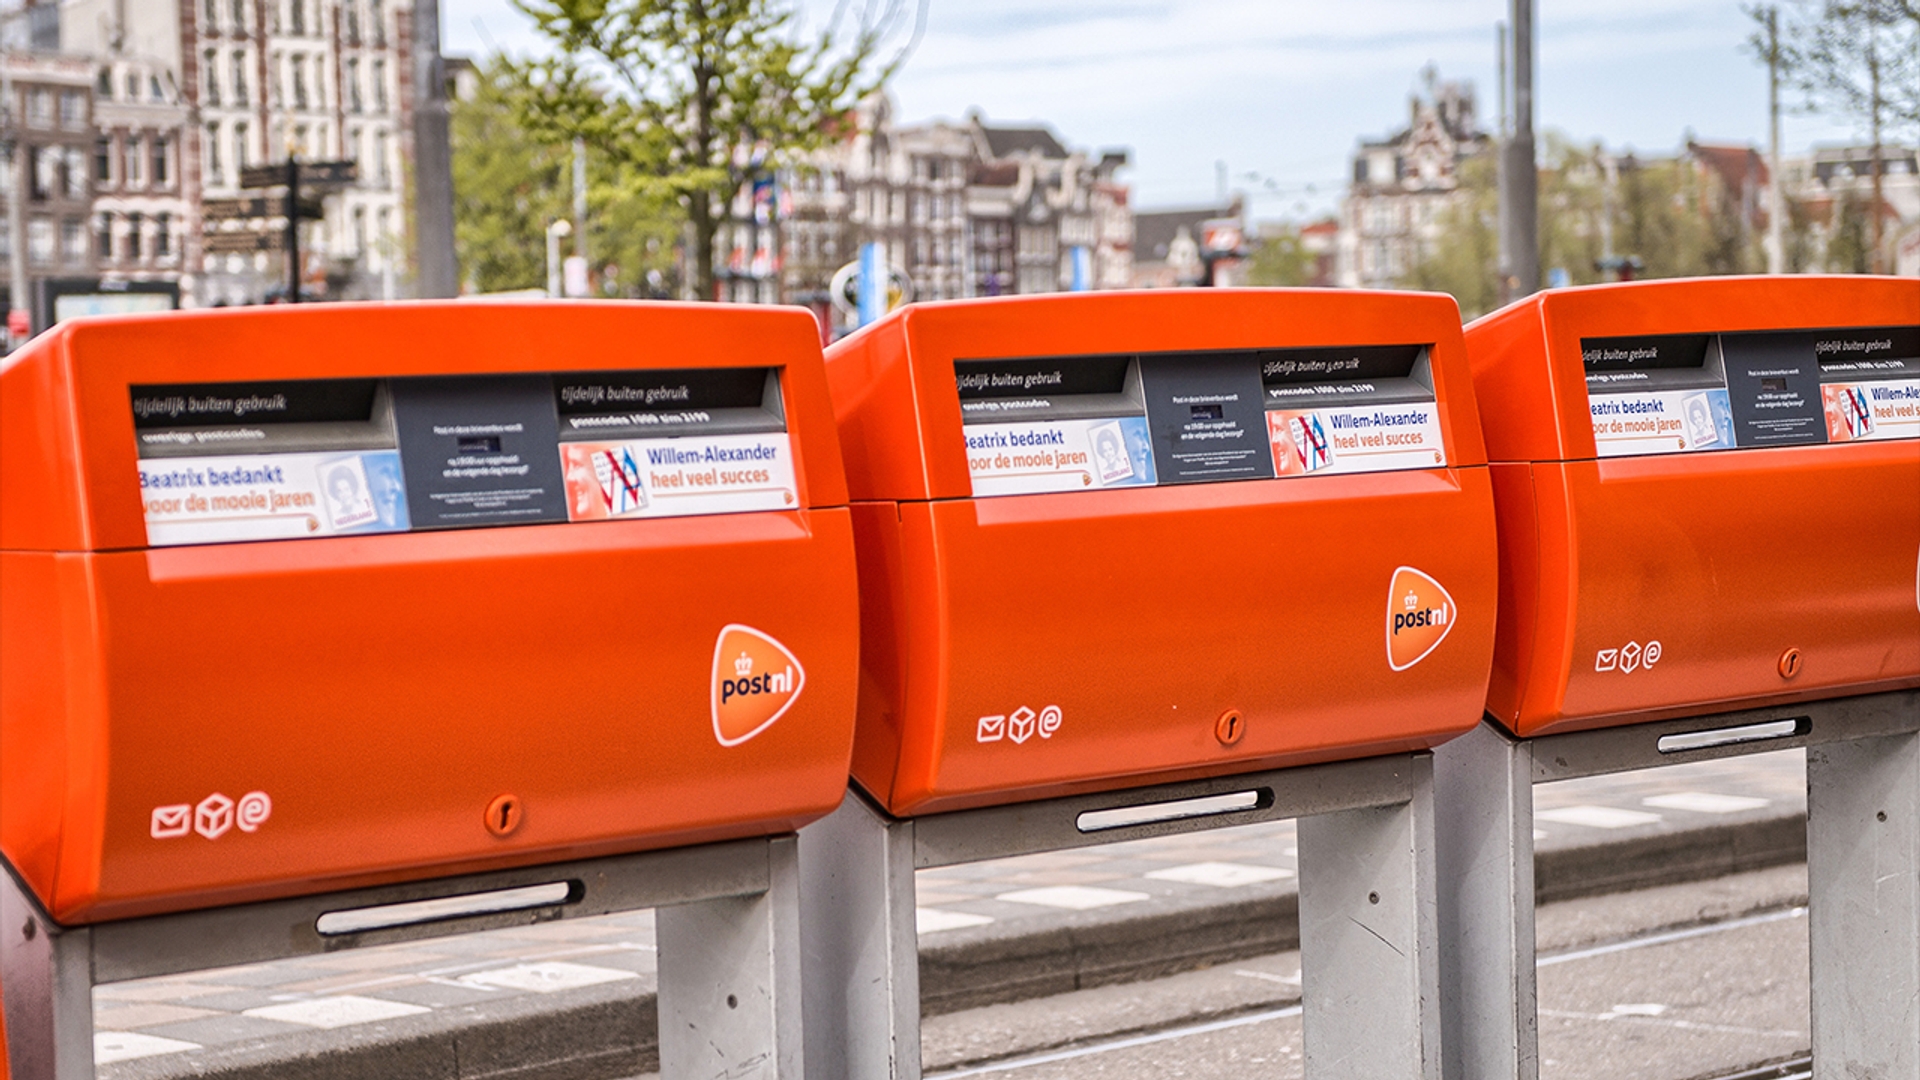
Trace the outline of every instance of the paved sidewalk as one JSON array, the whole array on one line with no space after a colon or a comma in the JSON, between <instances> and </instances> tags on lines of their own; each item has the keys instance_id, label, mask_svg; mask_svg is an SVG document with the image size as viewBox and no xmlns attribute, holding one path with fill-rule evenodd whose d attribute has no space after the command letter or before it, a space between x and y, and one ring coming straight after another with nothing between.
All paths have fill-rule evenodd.
<instances>
[{"instance_id":1,"label":"paved sidewalk","mask_svg":"<svg viewBox=\"0 0 1920 1080\"><path fill-rule=\"evenodd\" d=\"M567 1037L539 1019L561 1010L584 1010L604 1025L646 1028L638 1044L578 1049L571 1068L541 1076L622 1076L650 1067L655 958L650 910L102 986L95 990L96 1058L108 1080L209 1074L269 1075L303 1061L318 1069L302 1075L338 1075L323 1064L364 1047L385 1046L460 1058L445 1075L482 1075L511 1068L528 1039ZM1154 919L1245 926L1246 913L1290 915L1296 852L1291 821L922 871L917 878L924 990L930 1013L1141 976L1125 942L1158 931ZM1729 826L1780 829L1805 811L1804 752L1785 752L1546 785L1534 790L1543 888L1553 858L1591 848L1640 851L1642 863L1679 840ZM470 1033L486 1024L506 1024L521 1035L483 1041ZM995 967L982 956L1024 951L1025 965ZM1111 961L1086 959L1103 935L1117 954ZM1207 961L1190 955L1168 959L1169 971ZM394 1058L388 1076L412 1071ZM419 1075L439 1067L422 1061Z\"/></svg>"}]
</instances>

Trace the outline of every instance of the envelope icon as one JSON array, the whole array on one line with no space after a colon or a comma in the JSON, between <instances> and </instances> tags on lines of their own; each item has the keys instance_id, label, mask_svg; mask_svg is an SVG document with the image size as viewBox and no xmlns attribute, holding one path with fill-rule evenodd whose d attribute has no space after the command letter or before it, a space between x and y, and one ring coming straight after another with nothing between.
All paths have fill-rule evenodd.
<instances>
[{"instance_id":1,"label":"envelope icon","mask_svg":"<svg viewBox=\"0 0 1920 1080\"><path fill-rule=\"evenodd\" d=\"M982 743L1000 741L1005 737L1006 719L1004 715L980 716L977 727L976 741Z\"/></svg>"},{"instance_id":2,"label":"envelope icon","mask_svg":"<svg viewBox=\"0 0 1920 1080\"><path fill-rule=\"evenodd\" d=\"M1597 654L1595 671L1608 671L1616 669L1619 654L1617 649L1600 649Z\"/></svg>"},{"instance_id":3,"label":"envelope icon","mask_svg":"<svg viewBox=\"0 0 1920 1080\"><path fill-rule=\"evenodd\" d=\"M156 839L175 838L185 836L191 831L193 808L189 803L155 807L151 816L150 835Z\"/></svg>"}]
</instances>

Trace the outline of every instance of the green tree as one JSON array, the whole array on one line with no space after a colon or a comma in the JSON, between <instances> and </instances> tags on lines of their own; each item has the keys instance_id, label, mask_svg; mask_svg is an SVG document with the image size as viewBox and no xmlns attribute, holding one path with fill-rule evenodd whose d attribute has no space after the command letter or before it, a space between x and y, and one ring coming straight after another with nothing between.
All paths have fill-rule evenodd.
<instances>
[{"instance_id":1,"label":"green tree","mask_svg":"<svg viewBox=\"0 0 1920 1080\"><path fill-rule=\"evenodd\" d=\"M1318 257L1307 249L1298 230L1288 227L1276 235L1260 236L1246 269L1245 278L1249 286L1296 287L1309 285L1316 277Z\"/></svg>"},{"instance_id":2,"label":"green tree","mask_svg":"<svg viewBox=\"0 0 1920 1080\"><path fill-rule=\"evenodd\" d=\"M1880 160L1887 135L1920 133L1920 5L1913 0L1795 0L1783 31L1781 59L1788 80L1806 94L1808 109L1835 113L1865 124L1870 140L1872 196L1868 214L1869 269L1876 272L1883 268L1884 248Z\"/></svg>"},{"instance_id":3,"label":"green tree","mask_svg":"<svg viewBox=\"0 0 1920 1080\"><path fill-rule=\"evenodd\" d=\"M844 2L823 31L807 36L789 0L514 0L558 50L554 56L520 65L515 73L524 90L520 113L531 128L556 144L581 136L591 148L623 166L623 176L635 193L672 199L683 208L693 236L689 270L701 299L714 298L714 243L729 202L745 183L836 140L856 102L882 87L910 52L913 42L884 58L889 43L911 27L916 38L924 19L926 0L873 0L854 6L859 15L843 29Z\"/></svg>"},{"instance_id":4,"label":"green tree","mask_svg":"<svg viewBox=\"0 0 1920 1080\"><path fill-rule=\"evenodd\" d=\"M1440 216L1438 240L1428 245L1404 282L1409 287L1454 295L1465 319L1472 319L1498 308L1501 295L1498 265L1498 206L1495 156L1490 153L1466 160L1460 168L1458 196Z\"/></svg>"},{"instance_id":5,"label":"green tree","mask_svg":"<svg viewBox=\"0 0 1920 1080\"><path fill-rule=\"evenodd\" d=\"M484 65L475 94L452 105L457 254L463 281L474 291L490 292L543 287L547 281L545 230L550 222L571 217L572 159L570 144L541 137L520 122L518 105L522 91L514 65L497 56ZM672 272L677 213L662 197L640 193L604 155L589 153L588 250L592 261L590 277L601 296L650 296L649 272L665 277ZM572 254L572 240L563 249Z\"/></svg>"}]
</instances>

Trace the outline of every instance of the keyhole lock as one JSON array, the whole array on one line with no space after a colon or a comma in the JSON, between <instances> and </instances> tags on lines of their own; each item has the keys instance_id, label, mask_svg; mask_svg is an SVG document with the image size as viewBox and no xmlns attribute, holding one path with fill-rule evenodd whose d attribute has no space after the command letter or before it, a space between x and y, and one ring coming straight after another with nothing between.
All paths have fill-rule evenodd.
<instances>
[{"instance_id":1,"label":"keyhole lock","mask_svg":"<svg viewBox=\"0 0 1920 1080\"><path fill-rule=\"evenodd\" d=\"M484 822L488 831L497 837L506 837L516 831L520 824L523 816L523 803L517 796L509 793L497 796L488 805L485 812Z\"/></svg>"},{"instance_id":2,"label":"keyhole lock","mask_svg":"<svg viewBox=\"0 0 1920 1080\"><path fill-rule=\"evenodd\" d=\"M1777 667L1782 678L1791 679L1798 674L1802 666L1802 660L1800 652L1797 648L1789 648L1780 656Z\"/></svg>"},{"instance_id":3,"label":"keyhole lock","mask_svg":"<svg viewBox=\"0 0 1920 1080\"><path fill-rule=\"evenodd\" d=\"M1235 745L1243 738L1246 728L1246 722L1239 710L1229 709L1220 716L1216 722L1215 733L1218 740L1222 745L1229 746Z\"/></svg>"}]
</instances>

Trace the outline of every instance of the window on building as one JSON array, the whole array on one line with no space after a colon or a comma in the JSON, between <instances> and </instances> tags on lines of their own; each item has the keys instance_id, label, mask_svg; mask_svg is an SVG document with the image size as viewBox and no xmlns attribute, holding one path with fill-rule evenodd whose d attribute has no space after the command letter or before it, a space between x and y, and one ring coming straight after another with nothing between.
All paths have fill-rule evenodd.
<instances>
[{"instance_id":1,"label":"window on building","mask_svg":"<svg viewBox=\"0 0 1920 1080\"><path fill-rule=\"evenodd\" d=\"M383 47L386 43L384 5L382 0L368 0L368 19L369 31L376 47Z\"/></svg>"},{"instance_id":2,"label":"window on building","mask_svg":"<svg viewBox=\"0 0 1920 1080\"><path fill-rule=\"evenodd\" d=\"M325 66L320 55L315 55L313 59L313 89L314 107L319 110L324 110L326 106L326 87Z\"/></svg>"},{"instance_id":3,"label":"window on building","mask_svg":"<svg viewBox=\"0 0 1920 1080\"><path fill-rule=\"evenodd\" d=\"M85 263L88 253L87 238L84 222L80 217L69 217L62 220L60 230L60 246L63 260L68 263Z\"/></svg>"},{"instance_id":4,"label":"window on building","mask_svg":"<svg viewBox=\"0 0 1920 1080\"><path fill-rule=\"evenodd\" d=\"M289 0L289 33L296 36L303 36L306 32L305 5L304 0Z\"/></svg>"},{"instance_id":5,"label":"window on building","mask_svg":"<svg viewBox=\"0 0 1920 1080\"><path fill-rule=\"evenodd\" d=\"M150 74L148 78L148 92L149 100L155 103L164 102L165 96L161 82L157 75Z\"/></svg>"},{"instance_id":6,"label":"window on building","mask_svg":"<svg viewBox=\"0 0 1920 1080\"><path fill-rule=\"evenodd\" d=\"M245 123L234 124L234 162L237 168L244 168L248 163L251 157L251 150L248 137L249 132L248 127Z\"/></svg>"},{"instance_id":7,"label":"window on building","mask_svg":"<svg viewBox=\"0 0 1920 1080\"><path fill-rule=\"evenodd\" d=\"M163 259L168 257L172 254L171 233L171 215L162 211L154 216L154 236L153 251L155 256Z\"/></svg>"},{"instance_id":8,"label":"window on building","mask_svg":"<svg viewBox=\"0 0 1920 1080\"><path fill-rule=\"evenodd\" d=\"M377 186L386 187L389 182L388 138L384 131L374 133L372 148L375 168L375 181Z\"/></svg>"},{"instance_id":9,"label":"window on building","mask_svg":"<svg viewBox=\"0 0 1920 1080\"><path fill-rule=\"evenodd\" d=\"M293 103L294 108L303 110L308 108L308 97L306 77L306 67L304 57L295 55L289 58Z\"/></svg>"},{"instance_id":10,"label":"window on building","mask_svg":"<svg viewBox=\"0 0 1920 1080\"><path fill-rule=\"evenodd\" d=\"M236 50L231 53L233 93L235 105L244 105L248 103L249 95L246 67L247 55L244 50Z\"/></svg>"},{"instance_id":11,"label":"window on building","mask_svg":"<svg viewBox=\"0 0 1920 1080\"><path fill-rule=\"evenodd\" d=\"M215 123L207 125L207 133L205 142L207 157L206 165L209 184L222 185L224 177L221 148L222 142L219 124Z\"/></svg>"},{"instance_id":12,"label":"window on building","mask_svg":"<svg viewBox=\"0 0 1920 1080\"><path fill-rule=\"evenodd\" d=\"M36 87L29 91L27 104L28 118L30 124L37 127L47 127L52 125L53 121L54 98L51 90L43 87Z\"/></svg>"},{"instance_id":13,"label":"window on building","mask_svg":"<svg viewBox=\"0 0 1920 1080\"><path fill-rule=\"evenodd\" d=\"M373 96L376 111L382 113L386 112L388 105L386 78L386 65L384 60L376 59L372 62L371 71Z\"/></svg>"},{"instance_id":14,"label":"window on building","mask_svg":"<svg viewBox=\"0 0 1920 1080\"><path fill-rule=\"evenodd\" d=\"M222 104L218 66L218 51L209 48L204 55L205 87L205 103L214 107Z\"/></svg>"},{"instance_id":15,"label":"window on building","mask_svg":"<svg viewBox=\"0 0 1920 1080\"><path fill-rule=\"evenodd\" d=\"M351 218L352 224L352 238L353 252L357 255L363 255L367 252L366 215L365 207L356 207L352 212Z\"/></svg>"},{"instance_id":16,"label":"window on building","mask_svg":"<svg viewBox=\"0 0 1920 1080\"><path fill-rule=\"evenodd\" d=\"M140 95L140 78L138 72L128 71L125 76L125 100L132 102L138 102Z\"/></svg>"},{"instance_id":17,"label":"window on building","mask_svg":"<svg viewBox=\"0 0 1920 1080\"><path fill-rule=\"evenodd\" d=\"M95 225L95 254L100 260L107 261L113 258L113 215L107 212L103 212L97 215Z\"/></svg>"},{"instance_id":18,"label":"window on building","mask_svg":"<svg viewBox=\"0 0 1920 1080\"><path fill-rule=\"evenodd\" d=\"M61 153L58 147L32 147L29 153L29 201L46 201L59 187L59 175Z\"/></svg>"},{"instance_id":19,"label":"window on building","mask_svg":"<svg viewBox=\"0 0 1920 1080\"><path fill-rule=\"evenodd\" d=\"M205 33L217 33L219 28L219 5L218 0L204 0L204 19L206 24Z\"/></svg>"},{"instance_id":20,"label":"window on building","mask_svg":"<svg viewBox=\"0 0 1920 1080\"><path fill-rule=\"evenodd\" d=\"M342 89L347 99L348 111L357 115L363 111L363 103L360 82L360 61L356 58L347 60L345 67L346 86Z\"/></svg>"},{"instance_id":21,"label":"window on building","mask_svg":"<svg viewBox=\"0 0 1920 1080\"><path fill-rule=\"evenodd\" d=\"M53 220L45 216L35 216L28 221L28 251L31 261L44 266L53 262L56 250L56 233Z\"/></svg>"},{"instance_id":22,"label":"window on building","mask_svg":"<svg viewBox=\"0 0 1920 1080\"><path fill-rule=\"evenodd\" d=\"M247 0L231 0L232 25L235 33L244 33L247 21Z\"/></svg>"},{"instance_id":23,"label":"window on building","mask_svg":"<svg viewBox=\"0 0 1920 1080\"><path fill-rule=\"evenodd\" d=\"M89 197L89 185L87 175L87 166L84 151L77 147L67 147L62 154L61 177L66 198L83 201Z\"/></svg>"},{"instance_id":24,"label":"window on building","mask_svg":"<svg viewBox=\"0 0 1920 1080\"><path fill-rule=\"evenodd\" d=\"M107 185L111 180L111 164L112 144L110 139L103 137L96 139L94 154L94 179L98 184Z\"/></svg>"},{"instance_id":25,"label":"window on building","mask_svg":"<svg viewBox=\"0 0 1920 1080\"><path fill-rule=\"evenodd\" d=\"M98 73L96 81L96 93L103 99L111 99L112 93L112 74L109 68L103 67Z\"/></svg>"},{"instance_id":26,"label":"window on building","mask_svg":"<svg viewBox=\"0 0 1920 1080\"><path fill-rule=\"evenodd\" d=\"M129 134L125 143L125 171L126 181L129 186L139 186L143 184L144 156L141 138L136 134Z\"/></svg>"},{"instance_id":27,"label":"window on building","mask_svg":"<svg viewBox=\"0 0 1920 1080\"><path fill-rule=\"evenodd\" d=\"M168 141L165 136L155 135L149 143L151 164L150 173L151 183L158 187L167 186L170 182L168 163Z\"/></svg>"},{"instance_id":28,"label":"window on building","mask_svg":"<svg viewBox=\"0 0 1920 1080\"><path fill-rule=\"evenodd\" d=\"M138 212L132 212L127 215L126 246L127 259L131 262L139 262L142 257L142 237L143 215Z\"/></svg>"}]
</instances>

